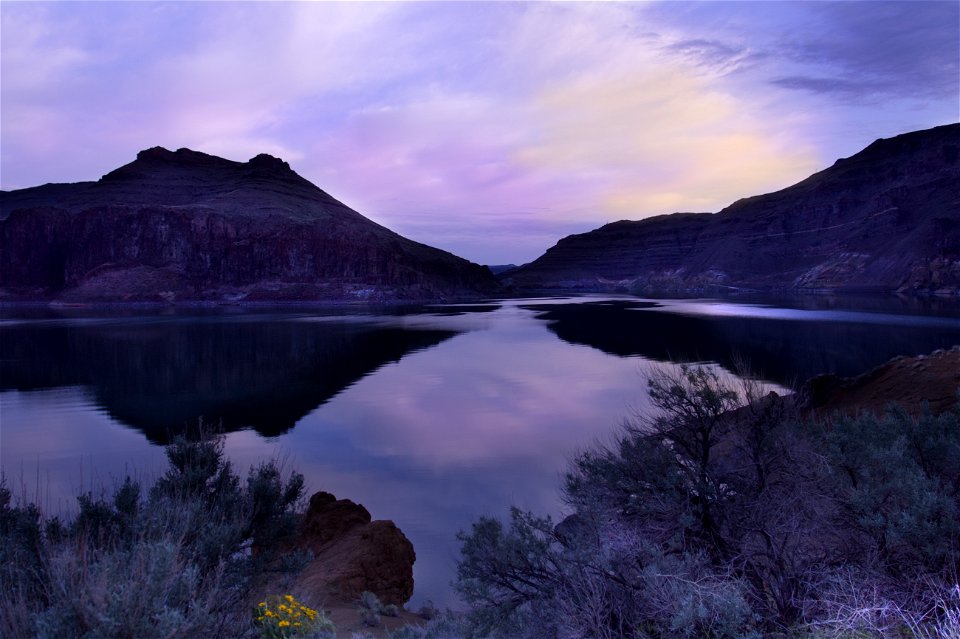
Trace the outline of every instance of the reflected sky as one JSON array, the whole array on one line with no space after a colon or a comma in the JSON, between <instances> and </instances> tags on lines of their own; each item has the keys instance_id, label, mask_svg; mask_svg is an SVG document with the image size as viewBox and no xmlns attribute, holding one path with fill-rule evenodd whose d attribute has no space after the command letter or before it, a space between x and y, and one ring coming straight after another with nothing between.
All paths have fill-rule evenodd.
<instances>
[{"instance_id":1,"label":"reflected sky","mask_svg":"<svg viewBox=\"0 0 960 639\"><path fill-rule=\"evenodd\" d=\"M854 310L832 309L786 308L779 306L737 303L714 300L690 300L672 301L659 301L655 306L641 310L654 310L667 313L697 316L757 318L776 320L819 322L865 323L883 325L957 329L960 325L959 317L903 314L892 312L873 312Z\"/></svg>"},{"instance_id":2,"label":"reflected sky","mask_svg":"<svg viewBox=\"0 0 960 639\"><path fill-rule=\"evenodd\" d=\"M567 458L586 447L610 440L623 419L650 413L644 378L651 367L671 366L668 360L717 362L729 369L728 354L737 351L798 366L868 367L892 349L906 352L960 339L960 317L913 317L918 324L904 331L902 313L872 314L868 324L851 315L823 317L757 305L739 307L706 301L653 303L621 298L588 297L571 299L502 300L490 305L433 307L403 314L304 312L152 318L38 318L0 325L4 365L0 388L0 464L17 494L38 498L48 513L71 508L74 495L134 473L149 481L164 471L163 451L106 404L135 387L144 401L129 402L131 422L166 400L186 411L198 394L189 387L178 404L177 387L220 379L221 399L232 406L257 383L266 395L278 385L298 385L302 406L289 430L239 427L226 435L226 451L242 470L272 456L305 475L310 491L326 490L364 504L376 518L394 520L417 548L415 606L427 597L442 605L455 603L450 590L458 548L454 535L482 514L505 515L510 504L542 513L562 514L558 489ZM318 390L317 378L348 381ZM783 391L778 367L768 387Z\"/></svg>"}]
</instances>

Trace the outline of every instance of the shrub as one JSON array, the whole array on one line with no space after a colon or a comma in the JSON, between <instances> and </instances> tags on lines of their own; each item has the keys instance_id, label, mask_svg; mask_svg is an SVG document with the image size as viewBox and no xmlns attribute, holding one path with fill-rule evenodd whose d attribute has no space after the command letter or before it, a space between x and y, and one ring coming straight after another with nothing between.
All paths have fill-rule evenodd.
<instances>
[{"instance_id":1,"label":"shrub","mask_svg":"<svg viewBox=\"0 0 960 639\"><path fill-rule=\"evenodd\" d=\"M364 591L360 593L359 604L360 608L380 612L382 609L382 604L375 593L368 591Z\"/></svg>"},{"instance_id":2,"label":"shrub","mask_svg":"<svg viewBox=\"0 0 960 639\"><path fill-rule=\"evenodd\" d=\"M373 627L379 626L381 621L381 614L388 616L399 616L399 609L395 606L390 606L384 607L377 596L373 593L369 591L363 591L360 595L358 609L362 621L365 625ZM395 614L389 614L387 610L388 609Z\"/></svg>"},{"instance_id":3,"label":"shrub","mask_svg":"<svg viewBox=\"0 0 960 639\"><path fill-rule=\"evenodd\" d=\"M417 613L422 618L429 621L435 618L439 613L439 612L432 600L427 599L422 604Z\"/></svg>"},{"instance_id":4,"label":"shrub","mask_svg":"<svg viewBox=\"0 0 960 639\"><path fill-rule=\"evenodd\" d=\"M285 639L299 637L331 639L336 636L335 626L323 613L309 607L296 600L291 594L281 596L272 596L259 603L254 612L254 621L264 639Z\"/></svg>"},{"instance_id":5,"label":"shrub","mask_svg":"<svg viewBox=\"0 0 960 639\"><path fill-rule=\"evenodd\" d=\"M9 637L23 636L31 625L31 613L37 605L46 605L47 570L43 555L43 541L41 515L35 505L18 506L12 505L12 497L4 478L0 477L0 636Z\"/></svg>"},{"instance_id":6,"label":"shrub","mask_svg":"<svg viewBox=\"0 0 960 639\"><path fill-rule=\"evenodd\" d=\"M367 608L360 608L359 611L361 620L366 626L375 627L379 626L381 622L379 611Z\"/></svg>"},{"instance_id":7,"label":"shrub","mask_svg":"<svg viewBox=\"0 0 960 639\"><path fill-rule=\"evenodd\" d=\"M133 637L215 635L217 625L231 614L209 598L217 577L210 577L207 584L202 582L199 569L183 557L175 543L168 540L144 540L126 547L110 549L96 549L83 546L84 540L58 548L49 558L49 587L50 605L34 618L38 637L60 638L97 636L110 637Z\"/></svg>"},{"instance_id":8,"label":"shrub","mask_svg":"<svg viewBox=\"0 0 960 639\"><path fill-rule=\"evenodd\" d=\"M391 639L481 639L474 629L462 615L455 615L449 612L441 613L437 612L428 623L421 626L413 625L407 625L390 633Z\"/></svg>"},{"instance_id":9,"label":"shrub","mask_svg":"<svg viewBox=\"0 0 960 639\"><path fill-rule=\"evenodd\" d=\"M283 480L279 468L271 462L250 470L245 486L224 458L221 439L208 439L197 442L179 440L167 448L168 470L144 496L139 484L127 477L108 498L87 493L78 498L79 512L72 521L44 520L35 505L13 506L6 485L0 485L0 635L69 638L118 637L237 637L253 631L243 609L255 578L273 561L279 546L293 531L295 510L303 491L303 478L295 473Z\"/></svg>"},{"instance_id":10,"label":"shrub","mask_svg":"<svg viewBox=\"0 0 960 639\"><path fill-rule=\"evenodd\" d=\"M537 639L640 637L749 637L762 633L850 631L850 636L928 636L956 630L955 602L944 596L960 571L960 410L914 418L894 408L883 419L868 415L801 424L777 396L761 397L757 383L730 384L714 368L681 367L675 372L656 373L649 381L650 398L660 411L654 418L627 422L613 447L588 450L571 462L563 494L574 513L556 525L549 519L512 509L509 524L483 517L463 534L456 588L474 609L469 618L470 632Z\"/></svg>"},{"instance_id":11,"label":"shrub","mask_svg":"<svg viewBox=\"0 0 960 639\"><path fill-rule=\"evenodd\" d=\"M868 413L857 417L837 416L825 425L811 425L811 435L822 441L833 470L834 489L840 501L839 523L859 537L860 551L859 561L879 560L881 570L897 577L908 577L915 572L944 571L943 577L951 578L960 573L957 553L960 548L960 411L933 416L927 410L916 419L896 408L891 408L882 418Z\"/></svg>"},{"instance_id":12,"label":"shrub","mask_svg":"<svg viewBox=\"0 0 960 639\"><path fill-rule=\"evenodd\" d=\"M752 618L741 581L716 574L703 557L666 555L630 528L606 522L580 520L578 534L564 533L562 527L554 527L550 521L513 509L508 530L495 520L485 519L475 524L471 533L462 535L462 558L458 568L457 588L467 602L476 607L469 617L474 631L510 637L558 637L611 638L628 636L640 628L652 636L741 637L748 633Z\"/></svg>"}]
</instances>

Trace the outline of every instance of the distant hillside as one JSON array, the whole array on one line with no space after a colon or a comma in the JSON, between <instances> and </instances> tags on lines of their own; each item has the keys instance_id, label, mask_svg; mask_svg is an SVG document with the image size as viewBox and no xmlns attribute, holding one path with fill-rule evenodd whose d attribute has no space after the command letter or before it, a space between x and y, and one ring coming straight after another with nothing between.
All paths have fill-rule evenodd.
<instances>
[{"instance_id":1,"label":"distant hillside","mask_svg":"<svg viewBox=\"0 0 960 639\"><path fill-rule=\"evenodd\" d=\"M960 289L960 123L875 141L862 151L784 190L738 201L716 214L677 213L636 221L618 221L584 234L567 236L532 263L503 276L503 282L519 290L546 289L620 290L643 293L712 292L748 289L903 291L957 294Z\"/></svg>"},{"instance_id":2,"label":"distant hillside","mask_svg":"<svg viewBox=\"0 0 960 639\"><path fill-rule=\"evenodd\" d=\"M173 152L157 147L139 153L135 161L113 171L96 182L51 184L0 194L0 298L75 301L247 301L363 299L367 300L418 299L487 294L499 287L488 269L434 248L407 239L363 217L292 171L285 161L262 154L244 164L185 149Z\"/></svg>"},{"instance_id":3,"label":"distant hillside","mask_svg":"<svg viewBox=\"0 0 960 639\"><path fill-rule=\"evenodd\" d=\"M518 268L517 264L512 264L491 265L487 265L493 274L497 275L501 275L514 270Z\"/></svg>"}]
</instances>

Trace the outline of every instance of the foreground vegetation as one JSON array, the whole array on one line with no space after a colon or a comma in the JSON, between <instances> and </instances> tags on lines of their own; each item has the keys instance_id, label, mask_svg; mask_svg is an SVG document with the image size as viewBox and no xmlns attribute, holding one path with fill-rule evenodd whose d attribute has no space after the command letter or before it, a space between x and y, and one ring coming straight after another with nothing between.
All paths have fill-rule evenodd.
<instances>
[{"instance_id":1,"label":"foreground vegetation","mask_svg":"<svg viewBox=\"0 0 960 639\"><path fill-rule=\"evenodd\" d=\"M295 473L285 478L274 462L251 469L244 483L224 458L220 439L198 442L179 441L166 449L170 469L143 495L141 485L128 477L109 499L88 494L79 497L79 514L67 524L56 518L44 518L35 504L13 505L9 488L0 484L0 636L60 639L143 638L232 638L261 635L248 606L253 588L270 571L297 568L298 557L278 557L276 550L295 530L296 510L304 491L303 477Z\"/></svg>"},{"instance_id":2,"label":"foreground vegetation","mask_svg":"<svg viewBox=\"0 0 960 639\"><path fill-rule=\"evenodd\" d=\"M800 423L786 412L785 403L761 396L757 384L730 385L708 368L684 368L677 373L655 375L649 382L650 396L660 412L656 418L626 424L615 446L588 451L573 461L563 491L573 514L556 525L550 519L513 509L509 524L482 518L464 535L456 588L474 608L472 629L492 636L539 638L815 637L960 637L960 414L960 408L938 416L927 413L915 418L893 407L883 418L837 416L825 422Z\"/></svg>"},{"instance_id":3,"label":"foreground vegetation","mask_svg":"<svg viewBox=\"0 0 960 639\"><path fill-rule=\"evenodd\" d=\"M398 639L506 637L520 639L634 639L787 637L805 639L837 637L960 637L960 406L945 414L912 416L893 407L883 418L867 415L802 423L750 381L732 385L710 368L692 367L651 377L648 388L658 416L626 423L612 447L591 449L572 460L562 491L572 514L560 522L514 509L508 522L483 517L461 536L462 550L455 587L473 611L466 615L427 613L430 623L394 632ZM295 530L304 489L302 476L283 473L273 462L251 469L243 482L224 458L220 441L178 442L168 448L169 470L146 492L129 477L109 496L81 495L78 515L69 522L43 517L35 504L13 502L10 491L0 484L0 636L69 639L174 637L332 637L336 631L322 613L293 598L257 594L271 573L297 570L307 558L279 552ZM366 592L359 607L370 627L400 611Z\"/></svg>"}]
</instances>

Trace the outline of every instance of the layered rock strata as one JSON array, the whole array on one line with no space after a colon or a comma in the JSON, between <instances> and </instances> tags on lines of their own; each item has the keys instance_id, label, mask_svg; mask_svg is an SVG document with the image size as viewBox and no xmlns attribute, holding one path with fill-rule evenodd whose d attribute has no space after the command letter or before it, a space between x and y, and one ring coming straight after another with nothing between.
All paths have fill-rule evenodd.
<instances>
[{"instance_id":1,"label":"layered rock strata","mask_svg":"<svg viewBox=\"0 0 960 639\"><path fill-rule=\"evenodd\" d=\"M952 124L882 140L793 186L774 193L740 200L717 213L682 213L608 224L591 232L566 237L535 261L503 276L504 283L517 289L573 289L667 294L751 290L823 291L828 290L884 291L953 294L960 292L960 124Z\"/></svg>"},{"instance_id":2,"label":"layered rock strata","mask_svg":"<svg viewBox=\"0 0 960 639\"><path fill-rule=\"evenodd\" d=\"M0 193L0 299L53 299L65 302L134 302L429 299L487 294L497 289L497 283L487 268L405 238L359 214L295 173L285 161L261 154L247 162L236 162L185 149L173 152L156 147L139 153L136 160L92 182L48 185Z\"/></svg>"}]
</instances>

